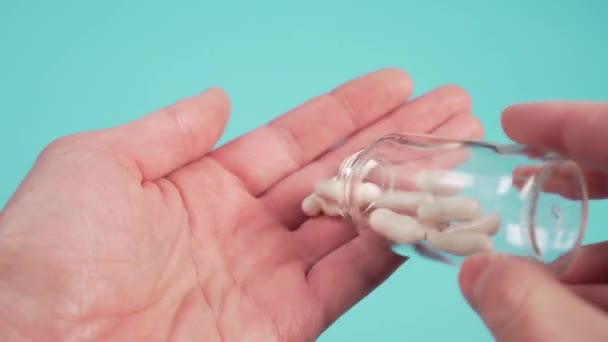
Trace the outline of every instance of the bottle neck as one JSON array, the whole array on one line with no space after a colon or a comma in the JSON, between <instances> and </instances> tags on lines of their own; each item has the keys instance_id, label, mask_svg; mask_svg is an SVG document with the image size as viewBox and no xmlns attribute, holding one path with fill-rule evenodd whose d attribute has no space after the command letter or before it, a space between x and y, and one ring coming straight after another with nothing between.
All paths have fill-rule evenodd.
<instances>
[{"instance_id":1,"label":"bottle neck","mask_svg":"<svg viewBox=\"0 0 608 342\"><path fill-rule=\"evenodd\" d=\"M364 203L361 203L361 199L358 195L358 190L368 174L378 165L377 161L369 158L367 151L364 149L355 152L345 159L338 168L337 179L342 188L341 195L341 199L339 202L340 213L343 218L349 220L358 229L364 227L367 223L365 216L370 207Z\"/></svg>"}]
</instances>

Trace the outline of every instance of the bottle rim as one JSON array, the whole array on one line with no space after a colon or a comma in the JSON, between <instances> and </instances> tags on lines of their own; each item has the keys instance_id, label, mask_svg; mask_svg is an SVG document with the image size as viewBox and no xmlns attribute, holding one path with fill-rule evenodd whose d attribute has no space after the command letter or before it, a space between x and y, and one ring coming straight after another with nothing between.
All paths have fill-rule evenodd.
<instances>
[{"instance_id":1,"label":"bottle rim","mask_svg":"<svg viewBox=\"0 0 608 342\"><path fill-rule=\"evenodd\" d=\"M566 159L555 159L543 167L538 176L534 179L531 191L531 196L528 207L526 211L526 225L525 230L531 243L532 255L535 260L542 262L542 248L538 237L536 220L538 209L539 199L543 191L544 185L554 171L561 167L568 166L573 168L575 181L576 181L578 190L580 190L580 218L577 231L577 235L571 249L561 257L549 264L554 274L560 275L565 271L572 262L580 248L587 229L588 217L589 196L584 174L579 166L573 161Z\"/></svg>"}]
</instances>

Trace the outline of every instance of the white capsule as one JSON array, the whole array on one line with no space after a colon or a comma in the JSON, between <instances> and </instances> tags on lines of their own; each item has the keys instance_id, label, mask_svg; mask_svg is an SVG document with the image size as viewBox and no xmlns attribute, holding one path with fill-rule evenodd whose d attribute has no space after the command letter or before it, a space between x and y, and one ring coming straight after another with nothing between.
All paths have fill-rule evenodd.
<instances>
[{"instance_id":1,"label":"white capsule","mask_svg":"<svg viewBox=\"0 0 608 342\"><path fill-rule=\"evenodd\" d=\"M435 197L432 201L428 201L423 203L418 207L417 214L418 219L422 221L438 222L467 221L475 219L482 215L481 205L475 200L465 197Z\"/></svg>"},{"instance_id":2,"label":"white capsule","mask_svg":"<svg viewBox=\"0 0 608 342\"><path fill-rule=\"evenodd\" d=\"M322 206L322 210L325 216L342 216L340 208L336 203L332 203L325 201L323 201Z\"/></svg>"},{"instance_id":3,"label":"white capsule","mask_svg":"<svg viewBox=\"0 0 608 342\"><path fill-rule=\"evenodd\" d=\"M372 183L361 183L357 188L357 200L364 204L368 204L376 200L382 194L382 190L376 185Z\"/></svg>"},{"instance_id":4,"label":"white capsule","mask_svg":"<svg viewBox=\"0 0 608 342\"><path fill-rule=\"evenodd\" d=\"M429 234L427 238L431 247L454 255L463 256L468 256L473 254L489 252L493 249L492 240L487 235L481 234L475 234L463 233L459 234L441 233L437 233L435 234Z\"/></svg>"},{"instance_id":5,"label":"white capsule","mask_svg":"<svg viewBox=\"0 0 608 342\"><path fill-rule=\"evenodd\" d=\"M368 160L363 168L362 173L363 173L362 178L363 178L368 175L370 171L378 165L378 162L375 160L372 159Z\"/></svg>"},{"instance_id":6,"label":"white capsule","mask_svg":"<svg viewBox=\"0 0 608 342\"><path fill-rule=\"evenodd\" d=\"M419 206L423 203L433 200L433 195L429 193L419 192L397 191L393 192L387 192L379 196L374 202L374 206L402 212L411 212L415 213Z\"/></svg>"},{"instance_id":7,"label":"white capsule","mask_svg":"<svg viewBox=\"0 0 608 342\"><path fill-rule=\"evenodd\" d=\"M334 178L327 180L322 180L317 182L314 187L314 192L319 196L323 198L328 200L337 201L342 198L341 194L343 193L342 184Z\"/></svg>"},{"instance_id":8,"label":"white capsule","mask_svg":"<svg viewBox=\"0 0 608 342\"><path fill-rule=\"evenodd\" d=\"M427 171L419 172L416 176L415 180L417 188L422 191L427 191L437 195L452 196L457 194L470 184L470 179L464 175L451 172L436 170L429 170Z\"/></svg>"},{"instance_id":9,"label":"white capsule","mask_svg":"<svg viewBox=\"0 0 608 342\"><path fill-rule=\"evenodd\" d=\"M360 154L363 151L359 151L345 158L341 163L338 169L338 170L342 170L347 167L350 168L355 160ZM379 164L378 163L375 159L371 159L366 162L366 163L362 168L362 173L359 177L365 178L370 171Z\"/></svg>"},{"instance_id":10,"label":"white capsule","mask_svg":"<svg viewBox=\"0 0 608 342\"><path fill-rule=\"evenodd\" d=\"M369 222L371 229L388 240L398 244L412 244L423 240L427 231L414 218L407 216L398 214L388 209L381 208L373 211L369 218Z\"/></svg>"},{"instance_id":11,"label":"white capsule","mask_svg":"<svg viewBox=\"0 0 608 342\"><path fill-rule=\"evenodd\" d=\"M343 200L344 196L344 188L343 183L334 178L334 179L318 181L315 185L314 190L317 195L331 201L339 202ZM368 204L375 200L382 192L378 186L372 183L363 183L358 185L356 191L357 191L356 196L357 201L363 204Z\"/></svg>"},{"instance_id":12,"label":"white capsule","mask_svg":"<svg viewBox=\"0 0 608 342\"><path fill-rule=\"evenodd\" d=\"M308 216L316 216L320 214L322 210L323 203L322 199L317 196L317 195L313 193L304 198L301 205L302 211Z\"/></svg>"},{"instance_id":13,"label":"white capsule","mask_svg":"<svg viewBox=\"0 0 608 342\"><path fill-rule=\"evenodd\" d=\"M501 219L500 215L496 213L493 213L484 217L467 222L449 225L444 231L446 233L470 233L483 234L491 236L496 234L499 231L501 223Z\"/></svg>"},{"instance_id":14,"label":"white capsule","mask_svg":"<svg viewBox=\"0 0 608 342\"><path fill-rule=\"evenodd\" d=\"M420 224L425 227L432 231L436 231L440 232L445 230L450 225L449 223L441 222L420 221L419 221Z\"/></svg>"}]
</instances>

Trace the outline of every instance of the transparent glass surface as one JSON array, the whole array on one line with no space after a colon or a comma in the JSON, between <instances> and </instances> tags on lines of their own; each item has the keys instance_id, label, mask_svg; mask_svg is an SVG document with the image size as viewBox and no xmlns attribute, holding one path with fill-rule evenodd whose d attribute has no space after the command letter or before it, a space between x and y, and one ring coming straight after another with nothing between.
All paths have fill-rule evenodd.
<instances>
[{"instance_id":1,"label":"transparent glass surface","mask_svg":"<svg viewBox=\"0 0 608 342\"><path fill-rule=\"evenodd\" d=\"M378 199L366 202L356 190L361 184L372 183L380 187L384 196L392 194L425 194L426 207L393 201L391 211L397 214L415 219L420 225L429 229L422 239L408 244L384 235L396 253L412 257L418 255L449 264L458 265L465 257L476 253L477 249L465 246L477 236L477 241L490 241L479 252L496 252L526 257L545 263L560 273L568 265L574 253L581 244L587 221L587 192L581 170L575 163L552 154L540 153L519 145L496 145L484 142L458 140L425 135L404 134L383 136L344 162L339 171L339 178L343 183L345 197L341 208L344 216L351 219L358 230L374 228L369 222L375 211L385 207L387 201ZM485 238L478 235L484 219L496 228L489 233L483 232ZM409 228L404 224L392 228L392 233L399 235ZM466 200L478 203L478 208L464 206ZM474 218L466 217L466 209L476 211ZM461 209L450 208L446 203L452 205L460 200ZM473 222L482 222L468 232ZM441 238L444 247L437 247ZM434 213L429 221L428 212ZM445 249L446 241L452 245Z\"/></svg>"}]
</instances>

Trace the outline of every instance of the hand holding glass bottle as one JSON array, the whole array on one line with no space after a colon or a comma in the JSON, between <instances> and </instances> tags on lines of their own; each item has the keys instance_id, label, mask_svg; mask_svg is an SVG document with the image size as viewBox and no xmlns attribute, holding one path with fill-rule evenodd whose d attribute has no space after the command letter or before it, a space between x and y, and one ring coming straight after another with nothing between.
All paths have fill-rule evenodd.
<instances>
[{"instance_id":1,"label":"hand holding glass bottle","mask_svg":"<svg viewBox=\"0 0 608 342\"><path fill-rule=\"evenodd\" d=\"M608 341L607 317L608 303L608 243L602 242L580 248L573 258L568 268L557 279L535 263L519 258L488 254L474 256L465 261L460 274L460 282L464 294L500 342L531 341ZM551 150L582 165L590 200L608 197L608 155L605 150L608 128L608 104L550 102L512 106L503 114L503 125L507 134L515 141L542 150ZM566 198L576 197L576 188L564 187L564 182L546 182L547 191L559 192ZM602 229L605 227L590 227L589 229ZM549 211L547 215L555 215Z\"/></svg>"},{"instance_id":2,"label":"hand holding glass bottle","mask_svg":"<svg viewBox=\"0 0 608 342\"><path fill-rule=\"evenodd\" d=\"M370 230L387 242L397 254L426 257L449 264L464 263L460 279L464 294L484 319L499 341L605 341L608 331L597 329L608 322L604 310L608 310L608 242L581 247L587 223L588 200L608 197L608 162L602 141L608 129L608 104L542 103L514 106L505 111L503 123L507 134L520 144L502 145L437 136L403 133L382 136L344 160L335 177L317 182L312 194L303 201L302 208L308 215L340 216L350 221L358 232ZM577 318L584 324L567 324Z\"/></svg>"}]
</instances>

